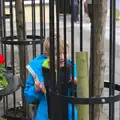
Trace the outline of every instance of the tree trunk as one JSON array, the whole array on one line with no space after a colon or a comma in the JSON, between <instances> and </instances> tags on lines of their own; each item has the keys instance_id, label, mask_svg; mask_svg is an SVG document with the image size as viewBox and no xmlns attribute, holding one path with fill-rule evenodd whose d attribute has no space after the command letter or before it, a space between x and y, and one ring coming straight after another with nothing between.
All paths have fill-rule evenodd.
<instances>
[{"instance_id":1,"label":"tree trunk","mask_svg":"<svg viewBox=\"0 0 120 120\"><path fill-rule=\"evenodd\" d=\"M94 5L94 12L93 16L94 18L94 22L92 26L94 30L94 40L93 38L94 42L94 46L93 46L92 42L92 36L91 38L90 47L92 48L94 47L94 50L92 51L91 49L90 56L90 82L92 79L92 65L94 68L94 74L93 72L94 78L94 86L93 84L94 92L94 96L97 97L101 97L103 95L104 85L104 70L105 66L104 61L104 39L105 27L107 12L107 0L99 0L95 1L97 3L95 4ZM103 105L94 105L94 120L104 120L103 115ZM94 53L94 58L92 58L92 53L93 51ZM93 59L94 59L94 63L92 64ZM92 22L92 19L91 20Z\"/></svg>"},{"instance_id":2,"label":"tree trunk","mask_svg":"<svg viewBox=\"0 0 120 120\"><path fill-rule=\"evenodd\" d=\"M26 32L26 28L24 15L24 11L23 6L24 8L23 4L24 0L16 0L15 3L16 17L16 21L17 33L18 41L22 41L27 39ZM23 86L22 87L22 102L24 109L25 110L26 110L26 106L24 98L24 85L27 74L25 76L25 71L26 71L25 67L28 62L29 58L28 59L28 54L27 47L23 45L19 46L19 58L20 62L19 60L20 70L20 77L22 81Z\"/></svg>"}]
</instances>

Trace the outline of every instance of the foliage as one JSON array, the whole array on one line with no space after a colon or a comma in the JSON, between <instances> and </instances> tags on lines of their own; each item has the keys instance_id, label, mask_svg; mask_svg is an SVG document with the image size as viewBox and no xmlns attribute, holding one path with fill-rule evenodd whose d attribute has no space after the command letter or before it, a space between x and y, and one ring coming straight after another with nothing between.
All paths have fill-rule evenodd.
<instances>
[{"instance_id":1,"label":"foliage","mask_svg":"<svg viewBox=\"0 0 120 120\"><path fill-rule=\"evenodd\" d=\"M4 64L5 60L3 55L0 55L0 90L4 89L6 86L7 88L8 82L5 76L5 65Z\"/></svg>"}]
</instances>

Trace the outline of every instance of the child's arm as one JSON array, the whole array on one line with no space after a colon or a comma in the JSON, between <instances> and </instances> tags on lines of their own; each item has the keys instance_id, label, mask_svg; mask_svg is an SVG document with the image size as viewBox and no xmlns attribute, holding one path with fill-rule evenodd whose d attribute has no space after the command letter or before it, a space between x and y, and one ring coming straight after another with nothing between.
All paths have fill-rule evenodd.
<instances>
[{"instance_id":1,"label":"child's arm","mask_svg":"<svg viewBox=\"0 0 120 120\"><path fill-rule=\"evenodd\" d=\"M26 80L26 85L24 91L25 98L27 103L30 104L34 103L38 101L40 101L41 97L43 94L41 91L36 91L34 84L35 84L34 81L34 80L31 74L28 76L27 82Z\"/></svg>"},{"instance_id":2,"label":"child's arm","mask_svg":"<svg viewBox=\"0 0 120 120\"><path fill-rule=\"evenodd\" d=\"M74 83L77 84L77 75L76 68L76 64L74 64ZM70 75L70 82L72 79L72 72Z\"/></svg>"}]
</instances>

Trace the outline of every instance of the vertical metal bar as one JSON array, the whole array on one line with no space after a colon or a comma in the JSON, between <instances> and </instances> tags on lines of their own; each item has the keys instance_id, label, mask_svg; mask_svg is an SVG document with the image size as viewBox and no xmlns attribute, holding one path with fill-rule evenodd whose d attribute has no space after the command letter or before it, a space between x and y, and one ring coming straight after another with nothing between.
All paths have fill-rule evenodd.
<instances>
[{"instance_id":1,"label":"vertical metal bar","mask_svg":"<svg viewBox=\"0 0 120 120\"><path fill-rule=\"evenodd\" d=\"M36 19L35 10L35 0L32 0L32 5L31 3L32 9L32 34L33 40L35 40L36 32L36 22L35 24L36 20L35 17ZM36 55L36 44L33 44L33 59Z\"/></svg>"},{"instance_id":2,"label":"vertical metal bar","mask_svg":"<svg viewBox=\"0 0 120 120\"><path fill-rule=\"evenodd\" d=\"M73 11L74 7L74 0L71 0L71 51L72 65L72 96L74 96L74 9ZM72 104L72 120L74 120L74 104Z\"/></svg>"},{"instance_id":3,"label":"vertical metal bar","mask_svg":"<svg viewBox=\"0 0 120 120\"><path fill-rule=\"evenodd\" d=\"M57 33L57 82L58 94L60 90L59 91L60 79L59 77L60 73L60 69L59 71L60 66L59 62L60 58L59 53L60 53L59 46L59 12L58 7L59 9L59 0L56 0L56 19Z\"/></svg>"},{"instance_id":4,"label":"vertical metal bar","mask_svg":"<svg viewBox=\"0 0 120 120\"><path fill-rule=\"evenodd\" d=\"M64 75L65 78L64 79L66 80L66 51L67 53L66 48L66 0L64 0L64 61L65 73L65 77Z\"/></svg>"},{"instance_id":5,"label":"vertical metal bar","mask_svg":"<svg viewBox=\"0 0 120 120\"><path fill-rule=\"evenodd\" d=\"M95 49L94 44L94 0L92 0L92 14L91 27L91 39L90 37L91 41L91 49L90 47L91 55L92 63L91 72L91 76L90 74L91 78L90 88L91 90L90 89L91 93L90 97L92 97L94 96L94 47ZM90 115L91 119L92 120L94 120L94 105L93 104L89 107L91 107L91 117Z\"/></svg>"},{"instance_id":6,"label":"vertical metal bar","mask_svg":"<svg viewBox=\"0 0 120 120\"><path fill-rule=\"evenodd\" d=\"M3 8L4 10L3 4L3 0L0 0L0 18L1 16L0 21L0 38L1 36L0 40L1 44L1 49L0 47L1 51L0 52L4 53L3 52L3 46L2 41L4 37L3 38L4 34L3 36L4 33L3 24L4 26L3 21ZM5 97L3 97L3 104L4 114L6 112L5 105Z\"/></svg>"},{"instance_id":7,"label":"vertical metal bar","mask_svg":"<svg viewBox=\"0 0 120 120\"><path fill-rule=\"evenodd\" d=\"M113 50L112 46L113 42L113 0L110 0L110 36L109 40L110 38L109 52L109 62L110 66L109 71L109 77L110 85L112 85L112 69L113 71L112 66L112 62L113 58L112 60L113 54ZM109 93L110 96L111 94L112 86L110 86ZM110 111L111 111L111 110L110 109Z\"/></svg>"},{"instance_id":8,"label":"vertical metal bar","mask_svg":"<svg viewBox=\"0 0 120 120\"><path fill-rule=\"evenodd\" d=\"M42 0L40 0L40 31L41 41L43 41L43 5ZM41 43L41 55L43 52L43 43Z\"/></svg>"},{"instance_id":9,"label":"vertical metal bar","mask_svg":"<svg viewBox=\"0 0 120 120\"><path fill-rule=\"evenodd\" d=\"M57 31L56 29L57 35L56 33L57 37L56 35L57 39L56 45L57 47L57 81L56 79L57 85L57 92L60 93L60 86L61 88L60 79L60 43L59 39L60 41L59 35L59 31L60 33L59 28L59 5L60 1L58 0L56 0L56 27ZM62 118L61 111L61 109L58 109L57 111L58 115L57 113L58 117L57 115L58 119L59 120L63 119ZM55 108L55 110L56 110L56 109ZM54 119L55 119L55 118L54 117Z\"/></svg>"},{"instance_id":10,"label":"vertical metal bar","mask_svg":"<svg viewBox=\"0 0 120 120\"><path fill-rule=\"evenodd\" d=\"M110 85L112 84L112 69L113 71L112 66L112 62L113 58L112 60L113 54L113 46L112 48L113 40L113 0L110 0L110 39L109 37L110 41L109 52L109 58L110 56L109 61L110 66L109 71L109 80L111 84ZM109 93L110 96L111 94L112 86L110 86Z\"/></svg>"},{"instance_id":11,"label":"vertical metal bar","mask_svg":"<svg viewBox=\"0 0 120 120\"><path fill-rule=\"evenodd\" d=\"M25 82L27 75L26 68L26 64L29 64L25 62L29 62L25 60L29 60L29 57L27 53L28 53L28 50L27 45L24 45L24 56L25 54L24 59L24 74L25 72L24 77L24 82ZM23 13L23 28L24 26L23 31L23 40L26 40L26 33L27 35L26 30L25 17L25 11L24 0L22 0L22 7L23 11L22 9ZM28 107L25 101L25 99L23 100L24 104L23 102L24 108L24 114L26 118L28 115L29 114L27 108L28 110ZM23 94L24 90L23 92L24 88L23 87L25 86L22 86L22 90L23 88L22 93Z\"/></svg>"},{"instance_id":12,"label":"vertical metal bar","mask_svg":"<svg viewBox=\"0 0 120 120\"><path fill-rule=\"evenodd\" d=\"M67 53L66 48L66 7L67 3L66 5L66 0L64 0L64 56L65 64L64 62L65 66L66 69L66 51ZM65 74L65 80L66 78L66 73ZM64 71L66 72L66 70Z\"/></svg>"},{"instance_id":13,"label":"vertical metal bar","mask_svg":"<svg viewBox=\"0 0 120 120\"><path fill-rule=\"evenodd\" d=\"M0 11L1 9L0 14L1 12L1 41L5 40L4 39L4 16L3 18L4 14L4 0L1 0L0 3L1 1L0 5L1 3L0 7L1 7ZM5 97L3 97L3 104L4 114L6 110L5 100ZM3 48L4 50L2 42L1 44L2 48L1 46L2 50L2 54L4 52Z\"/></svg>"},{"instance_id":14,"label":"vertical metal bar","mask_svg":"<svg viewBox=\"0 0 120 120\"><path fill-rule=\"evenodd\" d=\"M112 95L115 95L115 55L116 51L115 53L116 49L116 0L113 0L113 65L112 63L113 67L113 79L112 77L113 82L113 86ZM115 120L115 103L111 103L113 104L112 111L113 109L113 116L112 120Z\"/></svg>"},{"instance_id":15,"label":"vertical metal bar","mask_svg":"<svg viewBox=\"0 0 120 120\"><path fill-rule=\"evenodd\" d=\"M24 6L25 8L24 4L24 0L22 0L22 4L23 14L23 27L24 25L23 32L23 39L26 40L26 30L25 17L25 10ZM24 62L24 70L25 76L24 77L26 81L26 68L25 70L26 66L26 59L29 59L27 57L29 56L27 55L26 54L27 50L27 46L24 46L24 51L25 49L24 53L25 51Z\"/></svg>"},{"instance_id":16,"label":"vertical metal bar","mask_svg":"<svg viewBox=\"0 0 120 120\"><path fill-rule=\"evenodd\" d=\"M68 83L67 79L68 81L67 76L67 68L66 64L67 60L66 57L67 59L67 54L66 53L68 52L66 48L67 48L66 45L67 42L66 37L66 10L67 4L66 0L64 0L64 64L65 72L64 70L65 74L64 72L65 76L64 77L65 83L64 83L66 87L65 87L64 91L64 95L67 96L68 92L67 83ZM65 116L63 116L65 120L68 120L68 113L67 115L68 111L68 105L66 102L65 105L63 103L64 107L63 105L64 112L67 113L63 115Z\"/></svg>"},{"instance_id":17,"label":"vertical metal bar","mask_svg":"<svg viewBox=\"0 0 120 120\"><path fill-rule=\"evenodd\" d=\"M3 46L2 42L3 34L3 6L2 2L4 1L1 0L0 3L0 18L1 16L0 21L0 52L4 53L3 52Z\"/></svg>"},{"instance_id":18,"label":"vertical metal bar","mask_svg":"<svg viewBox=\"0 0 120 120\"><path fill-rule=\"evenodd\" d=\"M115 91L115 56L116 42L116 0L114 0L113 3L113 80L112 78L113 82L113 86L112 95L114 95Z\"/></svg>"},{"instance_id":19,"label":"vertical metal bar","mask_svg":"<svg viewBox=\"0 0 120 120\"><path fill-rule=\"evenodd\" d=\"M13 0L10 0L10 31L11 41L12 41L15 39L13 38L14 34L14 29L13 26L14 28L13 21L13 8L12 4ZM11 49L11 62L12 70L13 76L15 74L14 61L14 47L12 44ZM13 99L14 111L14 115L16 115L16 96L14 91L13 95Z\"/></svg>"},{"instance_id":20,"label":"vertical metal bar","mask_svg":"<svg viewBox=\"0 0 120 120\"><path fill-rule=\"evenodd\" d=\"M6 27L5 14L5 1L3 1L3 23L4 35L4 39L3 39L5 42L6 38ZM4 45L4 53L6 59L7 54L6 49L6 45ZM7 67L7 62L5 60L5 67Z\"/></svg>"},{"instance_id":21,"label":"vertical metal bar","mask_svg":"<svg viewBox=\"0 0 120 120\"><path fill-rule=\"evenodd\" d=\"M4 114L6 112L6 108L5 101L5 95L3 98L3 108L4 106L3 110L4 108Z\"/></svg>"},{"instance_id":22,"label":"vertical metal bar","mask_svg":"<svg viewBox=\"0 0 120 120\"><path fill-rule=\"evenodd\" d=\"M52 88L50 89L55 90L54 88L55 86L54 87L55 74L54 73L55 67L54 63L55 65L55 59L54 54L55 56L54 51L54 0L49 0L49 12L50 14L49 15L50 19L49 17L50 22L49 27L50 31L49 35L50 33L49 37L50 35L50 68L51 80L50 78L51 82L51 86ZM52 112L54 112L51 107L51 119L54 120L54 113Z\"/></svg>"},{"instance_id":23,"label":"vertical metal bar","mask_svg":"<svg viewBox=\"0 0 120 120\"><path fill-rule=\"evenodd\" d=\"M110 65L109 72L109 76L110 86L109 93L110 97L112 95L114 95L115 85L115 43L116 45L115 40L116 42L115 38L116 39L115 35L116 37L116 8L115 10L116 6L116 0L112 1L112 0L110 2L110 53L109 57L110 55L109 61L110 59L109 65L110 63L109 67ZM109 104L109 118L110 120L114 120L115 117L114 116L115 109L114 108L114 103L110 103L112 104Z\"/></svg>"},{"instance_id":24,"label":"vertical metal bar","mask_svg":"<svg viewBox=\"0 0 120 120\"><path fill-rule=\"evenodd\" d=\"M44 16L43 18L44 22L44 39L46 35L46 27L45 23L46 25L45 16L45 0L43 0L44 5L43 3L44 7L43 5L44 10L43 8Z\"/></svg>"},{"instance_id":25,"label":"vertical metal bar","mask_svg":"<svg viewBox=\"0 0 120 120\"><path fill-rule=\"evenodd\" d=\"M8 114L8 96L4 96L6 97L5 101L6 99L6 114Z\"/></svg>"},{"instance_id":26,"label":"vertical metal bar","mask_svg":"<svg viewBox=\"0 0 120 120\"><path fill-rule=\"evenodd\" d=\"M3 38L4 37L3 39L5 42L6 38L6 27L5 14L5 1L3 1L3 24L4 34ZM5 107L7 108L4 108L4 109L7 115L8 105L8 99L6 95L6 99L3 100L4 104L3 102L4 106ZM7 54L6 49L7 51L6 46L5 44L4 46L4 55L6 59L7 58ZM5 68L7 68L7 60L5 59L5 64ZM6 106L5 104L5 100L6 100Z\"/></svg>"},{"instance_id":27,"label":"vertical metal bar","mask_svg":"<svg viewBox=\"0 0 120 120\"><path fill-rule=\"evenodd\" d=\"M54 76L54 72L55 66L54 65L55 61L54 56L54 0L50 0L50 68L51 76L52 86L53 84Z\"/></svg>"},{"instance_id":28,"label":"vertical metal bar","mask_svg":"<svg viewBox=\"0 0 120 120\"><path fill-rule=\"evenodd\" d=\"M74 0L71 0L72 3L71 4L72 13L71 14L71 51L72 65L72 80L74 83L74 18L73 13L74 15L73 10L74 5L73 7L74 4ZM73 87L74 87L74 86L73 85ZM73 94L74 94L74 93L73 92Z\"/></svg>"},{"instance_id":29,"label":"vertical metal bar","mask_svg":"<svg viewBox=\"0 0 120 120\"><path fill-rule=\"evenodd\" d=\"M26 47L24 44L24 55L25 55L23 58L24 60L24 74L25 72L24 77L24 81L23 79L24 83L26 79L26 71L25 67L26 63L26 56L25 58L26 54L27 45ZM23 99L23 103L24 107L23 105L24 109L24 116L27 117L28 117L29 113L29 111L27 109L28 106L25 105L27 105L25 101L25 99ZM22 86L22 96L24 93L24 86ZM23 1L24 1L25 0L23 0ZM24 34L24 33L23 32L23 34ZM24 97L23 96L23 98L24 98Z\"/></svg>"},{"instance_id":30,"label":"vertical metal bar","mask_svg":"<svg viewBox=\"0 0 120 120\"><path fill-rule=\"evenodd\" d=\"M109 67L110 65L109 70L109 78L110 84L109 93L110 97L112 95L113 83L113 79L112 81L113 77L113 64L112 66L113 62L113 0L110 0L110 39L109 54ZM113 109L114 105L111 103L109 105L109 120L113 120L114 116Z\"/></svg>"},{"instance_id":31,"label":"vertical metal bar","mask_svg":"<svg viewBox=\"0 0 120 120\"><path fill-rule=\"evenodd\" d=\"M13 21L13 9L12 2L14 1L10 0L10 31L11 41L15 40L14 39L13 37L14 35L14 29L13 26L14 28ZM15 46L11 45L11 63L13 75L15 74L14 63L14 47Z\"/></svg>"},{"instance_id":32,"label":"vertical metal bar","mask_svg":"<svg viewBox=\"0 0 120 120\"><path fill-rule=\"evenodd\" d=\"M83 49L83 9L82 8L83 2L84 1L80 0L80 51L84 50Z\"/></svg>"}]
</instances>

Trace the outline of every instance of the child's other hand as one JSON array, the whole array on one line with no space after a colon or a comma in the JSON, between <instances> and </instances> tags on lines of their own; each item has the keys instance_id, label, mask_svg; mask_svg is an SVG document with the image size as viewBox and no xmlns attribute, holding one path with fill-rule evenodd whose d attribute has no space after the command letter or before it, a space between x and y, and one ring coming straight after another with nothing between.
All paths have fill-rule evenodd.
<instances>
[{"instance_id":1,"label":"child's other hand","mask_svg":"<svg viewBox=\"0 0 120 120\"><path fill-rule=\"evenodd\" d=\"M40 91L45 94L46 92L46 90L44 86L41 82L37 81L36 83L35 81L35 89L38 93Z\"/></svg>"},{"instance_id":2,"label":"child's other hand","mask_svg":"<svg viewBox=\"0 0 120 120\"><path fill-rule=\"evenodd\" d=\"M74 83L77 84L77 78L74 78ZM72 78L70 78L70 81L72 81Z\"/></svg>"},{"instance_id":3,"label":"child's other hand","mask_svg":"<svg viewBox=\"0 0 120 120\"><path fill-rule=\"evenodd\" d=\"M36 83L35 85L35 89L38 93L41 89Z\"/></svg>"},{"instance_id":4,"label":"child's other hand","mask_svg":"<svg viewBox=\"0 0 120 120\"><path fill-rule=\"evenodd\" d=\"M77 78L74 78L74 83L77 84Z\"/></svg>"}]
</instances>

